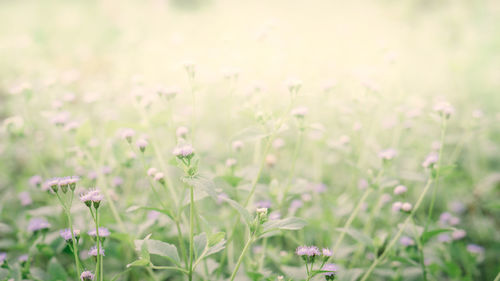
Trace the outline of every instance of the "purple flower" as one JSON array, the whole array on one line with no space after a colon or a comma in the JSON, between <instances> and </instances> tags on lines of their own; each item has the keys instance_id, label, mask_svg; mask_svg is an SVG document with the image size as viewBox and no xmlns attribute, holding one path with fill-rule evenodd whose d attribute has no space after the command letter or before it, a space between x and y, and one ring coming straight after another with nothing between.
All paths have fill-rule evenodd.
<instances>
[{"instance_id":1,"label":"purple flower","mask_svg":"<svg viewBox=\"0 0 500 281\"><path fill-rule=\"evenodd\" d=\"M407 187L403 185L399 185L394 188L394 193L395 195L399 195L403 194L407 192Z\"/></svg>"},{"instance_id":2,"label":"purple flower","mask_svg":"<svg viewBox=\"0 0 500 281\"><path fill-rule=\"evenodd\" d=\"M466 231L462 229L458 229L452 232L452 236L453 240L458 240L463 239L466 235Z\"/></svg>"},{"instance_id":3,"label":"purple flower","mask_svg":"<svg viewBox=\"0 0 500 281\"><path fill-rule=\"evenodd\" d=\"M297 118L303 118L307 115L308 111L308 108L306 107L297 107L291 111L291 115Z\"/></svg>"},{"instance_id":4,"label":"purple flower","mask_svg":"<svg viewBox=\"0 0 500 281\"><path fill-rule=\"evenodd\" d=\"M176 133L177 137L181 138L185 138L189 132L189 129L186 127L180 126L182 127L177 128Z\"/></svg>"},{"instance_id":5,"label":"purple flower","mask_svg":"<svg viewBox=\"0 0 500 281\"><path fill-rule=\"evenodd\" d=\"M308 251L308 247L306 246L298 246L296 250L296 254L299 256L303 256L307 255Z\"/></svg>"},{"instance_id":6,"label":"purple flower","mask_svg":"<svg viewBox=\"0 0 500 281\"><path fill-rule=\"evenodd\" d=\"M437 238L439 242L444 243L450 242L451 240L451 238L449 234L443 233L444 234L439 234Z\"/></svg>"},{"instance_id":7,"label":"purple flower","mask_svg":"<svg viewBox=\"0 0 500 281\"><path fill-rule=\"evenodd\" d=\"M379 152L379 157L384 160L391 160L397 155L397 151L395 149L391 148L387 149L386 149Z\"/></svg>"},{"instance_id":8,"label":"purple flower","mask_svg":"<svg viewBox=\"0 0 500 281\"><path fill-rule=\"evenodd\" d=\"M43 218L34 218L30 220L28 226L28 231L33 232L50 228L51 225Z\"/></svg>"},{"instance_id":9,"label":"purple flower","mask_svg":"<svg viewBox=\"0 0 500 281\"><path fill-rule=\"evenodd\" d=\"M431 168L438 162L439 158L439 157L438 153L434 152L430 152L432 153L428 154L426 158L422 164L422 167L427 168Z\"/></svg>"},{"instance_id":10,"label":"purple flower","mask_svg":"<svg viewBox=\"0 0 500 281\"><path fill-rule=\"evenodd\" d=\"M100 227L98 228L99 232L99 236L102 237L108 237L110 234L110 230L109 232L108 228L102 227ZM94 229L89 231L88 230L88 235L94 237L96 236L96 230Z\"/></svg>"},{"instance_id":11,"label":"purple flower","mask_svg":"<svg viewBox=\"0 0 500 281\"><path fill-rule=\"evenodd\" d=\"M18 261L21 263L27 262L29 257L27 254L24 254L18 257Z\"/></svg>"},{"instance_id":12,"label":"purple flower","mask_svg":"<svg viewBox=\"0 0 500 281\"><path fill-rule=\"evenodd\" d=\"M0 265L3 264L6 259L7 255L8 254L4 252L0 252Z\"/></svg>"},{"instance_id":13,"label":"purple flower","mask_svg":"<svg viewBox=\"0 0 500 281\"><path fill-rule=\"evenodd\" d=\"M97 256L98 254L98 250L96 246L92 246L88 252L88 255L91 256ZM101 246L99 250L99 255L104 256L105 256L104 250Z\"/></svg>"},{"instance_id":14,"label":"purple flower","mask_svg":"<svg viewBox=\"0 0 500 281\"><path fill-rule=\"evenodd\" d=\"M145 139L139 139L136 141L136 145L138 149L142 152L144 152L148 144L148 141Z\"/></svg>"},{"instance_id":15,"label":"purple flower","mask_svg":"<svg viewBox=\"0 0 500 281\"><path fill-rule=\"evenodd\" d=\"M112 181L112 185L113 187L117 187L122 185L124 181L121 177L117 176L115 177L114 177Z\"/></svg>"},{"instance_id":16,"label":"purple flower","mask_svg":"<svg viewBox=\"0 0 500 281\"><path fill-rule=\"evenodd\" d=\"M314 246L310 246L306 248L308 249L307 250L306 252L307 256L312 257L318 256L320 255L320 251L319 251L318 247Z\"/></svg>"},{"instance_id":17,"label":"purple flower","mask_svg":"<svg viewBox=\"0 0 500 281\"><path fill-rule=\"evenodd\" d=\"M325 257L330 257L332 256L332 252L331 250L327 248L323 248L322 251L322 255Z\"/></svg>"},{"instance_id":18,"label":"purple flower","mask_svg":"<svg viewBox=\"0 0 500 281\"><path fill-rule=\"evenodd\" d=\"M64 229L60 231L60 236L66 241L72 240L72 234L70 229ZM75 238L79 236L80 234L80 230L74 230L74 234Z\"/></svg>"},{"instance_id":19,"label":"purple flower","mask_svg":"<svg viewBox=\"0 0 500 281\"><path fill-rule=\"evenodd\" d=\"M81 273L80 277L81 281L90 281L94 280L94 273L93 275L91 271L85 271Z\"/></svg>"},{"instance_id":20,"label":"purple flower","mask_svg":"<svg viewBox=\"0 0 500 281\"><path fill-rule=\"evenodd\" d=\"M131 129L127 128L128 129L124 129L121 134L122 138L126 140L127 142L131 143L132 141L132 139L135 135L135 131Z\"/></svg>"},{"instance_id":21,"label":"purple flower","mask_svg":"<svg viewBox=\"0 0 500 281\"><path fill-rule=\"evenodd\" d=\"M338 270L336 265L334 264L328 263L330 264L326 264L320 269L323 271L327 271L329 272L324 272L323 274L325 277L327 281L332 280L334 280L337 270Z\"/></svg>"},{"instance_id":22,"label":"purple flower","mask_svg":"<svg viewBox=\"0 0 500 281\"><path fill-rule=\"evenodd\" d=\"M23 192L19 193L19 197L22 206L27 206L32 204L32 199L29 193L29 192L24 191L26 192Z\"/></svg>"},{"instance_id":23,"label":"purple flower","mask_svg":"<svg viewBox=\"0 0 500 281\"><path fill-rule=\"evenodd\" d=\"M272 202L268 200L262 200L257 202L256 202L255 206L257 207L255 208L269 208L267 209L271 208L272 204Z\"/></svg>"},{"instance_id":24,"label":"purple flower","mask_svg":"<svg viewBox=\"0 0 500 281\"><path fill-rule=\"evenodd\" d=\"M192 157L194 153L194 149L191 145L187 144L185 145L176 147L173 151L173 155L179 158L187 158Z\"/></svg>"},{"instance_id":25,"label":"purple flower","mask_svg":"<svg viewBox=\"0 0 500 281\"><path fill-rule=\"evenodd\" d=\"M404 236L400 238L400 244L402 244L404 246L411 246L415 244L415 242L411 238L407 236Z\"/></svg>"},{"instance_id":26,"label":"purple flower","mask_svg":"<svg viewBox=\"0 0 500 281\"><path fill-rule=\"evenodd\" d=\"M468 244L466 248L468 252L472 254L476 254L480 255L484 253L484 248L476 244Z\"/></svg>"},{"instance_id":27,"label":"purple flower","mask_svg":"<svg viewBox=\"0 0 500 281\"><path fill-rule=\"evenodd\" d=\"M31 186L36 187L40 186L42 183L42 177L38 175L36 175L32 176L29 180L29 183Z\"/></svg>"},{"instance_id":28,"label":"purple flower","mask_svg":"<svg viewBox=\"0 0 500 281\"><path fill-rule=\"evenodd\" d=\"M237 140L232 142L232 146L233 150L238 151L239 151L243 148L244 144L242 141Z\"/></svg>"}]
</instances>

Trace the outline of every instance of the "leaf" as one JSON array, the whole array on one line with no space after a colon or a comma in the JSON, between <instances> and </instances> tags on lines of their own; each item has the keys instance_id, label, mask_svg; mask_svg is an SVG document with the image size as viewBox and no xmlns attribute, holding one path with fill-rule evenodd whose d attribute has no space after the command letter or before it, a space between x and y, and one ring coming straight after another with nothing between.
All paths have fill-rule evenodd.
<instances>
[{"instance_id":1,"label":"leaf","mask_svg":"<svg viewBox=\"0 0 500 281\"><path fill-rule=\"evenodd\" d=\"M194 237L194 243L195 257L197 258L201 257L201 256L207 247L208 245L207 236L204 232Z\"/></svg>"},{"instance_id":2,"label":"leaf","mask_svg":"<svg viewBox=\"0 0 500 281\"><path fill-rule=\"evenodd\" d=\"M219 198L227 202L232 207L238 211L248 225L252 220L252 218L250 214L245 208L235 201L231 199L223 197Z\"/></svg>"},{"instance_id":3,"label":"leaf","mask_svg":"<svg viewBox=\"0 0 500 281\"><path fill-rule=\"evenodd\" d=\"M215 200L217 200L218 196L216 191L216 187L213 181L213 180L210 179L204 176L198 174L192 177L184 177L182 180L187 184L196 188L204 191L205 192Z\"/></svg>"},{"instance_id":4,"label":"leaf","mask_svg":"<svg viewBox=\"0 0 500 281\"><path fill-rule=\"evenodd\" d=\"M126 212L133 212L139 210L145 210L156 211L164 214L173 219L173 215L171 211L158 208L142 206L135 206L135 205L128 208L127 208Z\"/></svg>"},{"instance_id":5,"label":"leaf","mask_svg":"<svg viewBox=\"0 0 500 281\"><path fill-rule=\"evenodd\" d=\"M206 257L216 253L224 249L225 248L226 240L224 239L222 240L216 244L207 249L206 254L205 252L204 257Z\"/></svg>"},{"instance_id":6,"label":"leaf","mask_svg":"<svg viewBox=\"0 0 500 281\"><path fill-rule=\"evenodd\" d=\"M52 258L49 263L48 268L48 273L50 277L50 280L58 281L59 280L67 280L68 277L64 269L60 263L58 262L56 258Z\"/></svg>"},{"instance_id":7,"label":"leaf","mask_svg":"<svg viewBox=\"0 0 500 281\"><path fill-rule=\"evenodd\" d=\"M132 267L142 267L149 266L150 262L149 260L143 259L142 258L140 259L126 265L127 268Z\"/></svg>"},{"instance_id":8,"label":"leaf","mask_svg":"<svg viewBox=\"0 0 500 281\"><path fill-rule=\"evenodd\" d=\"M421 236L421 240L423 245L424 244L430 240L433 237L439 234L445 232L449 232L453 230L451 229L437 229L433 230L431 230L424 232Z\"/></svg>"},{"instance_id":9,"label":"leaf","mask_svg":"<svg viewBox=\"0 0 500 281\"><path fill-rule=\"evenodd\" d=\"M178 265L180 264L180 259L176 246L173 245L162 241L156 240L149 239L145 240L135 240L136 247L138 248L142 248L144 242L147 246L147 251L148 253L165 257L169 259L173 262Z\"/></svg>"},{"instance_id":10,"label":"leaf","mask_svg":"<svg viewBox=\"0 0 500 281\"><path fill-rule=\"evenodd\" d=\"M265 233L271 231L280 229L281 230L298 230L303 228L307 223L305 220L295 217L290 217L283 219L279 220L275 220L269 221L263 224L263 233Z\"/></svg>"},{"instance_id":11,"label":"leaf","mask_svg":"<svg viewBox=\"0 0 500 281\"><path fill-rule=\"evenodd\" d=\"M373 244L373 242L371 238L364 234L356 230L351 228L347 229L343 228L337 228L336 230L341 232L345 232L347 234L355 240L367 246L370 246L370 248Z\"/></svg>"}]
</instances>

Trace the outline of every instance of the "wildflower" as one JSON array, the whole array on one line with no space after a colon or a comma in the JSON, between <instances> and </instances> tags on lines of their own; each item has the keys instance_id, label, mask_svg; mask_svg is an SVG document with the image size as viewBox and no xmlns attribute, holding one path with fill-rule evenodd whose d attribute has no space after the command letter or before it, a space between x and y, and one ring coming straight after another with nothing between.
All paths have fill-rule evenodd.
<instances>
[{"instance_id":1,"label":"wildflower","mask_svg":"<svg viewBox=\"0 0 500 281\"><path fill-rule=\"evenodd\" d=\"M131 143L133 138L135 135L135 131L133 129L127 128L128 129L124 129L121 134L122 138L126 140L129 143Z\"/></svg>"},{"instance_id":2,"label":"wildflower","mask_svg":"<svg viewBox=\"0 0 500 281\"><path fill-rule=\"evenodd\" d=\"M91 207L92 203L93 203L94 208L98 208L100 204L103 199L103 197L100 193L98 189L92 189L85 193L82 193L80 196L80 200L84 203L89 207Z\"/></svg>"},{"instance_id":3,"label":"wildflower","mask_svg":"<svg viewBox=\"0 0 500 281\"><path fill-rule=\"evenodd\" d=\"M386 193L382 194L382 195L380 199L381 204L385 205L387 203L391 200L391 195L390 195Z\"/></svg>"},{"instance_id":4,"label":"wildflower","mask_svg":"<svg viewBox=\"0 0 500 281\"><path fill-rule=\"evenodd\" d=\"M91 271L83 271L80 276L80 280L83 281L90 281L94 280L94 273L93 275Z\"/></svg>"},{"instance_id":5,"label":"wildflower","mask_svg":"<svg viewBox=\"0 0 500 281\"><path fill-rule=\"evenodd\" d=\"M92 246L88 252L89 257L90 256L95 256L95 258L98 254L102 256L105 256L105 252L103 248L101 247L100 247L98 252L98 248L95 246L93 246L93 248Z\"/></svg>"},{"instance_id":6,"label":"wildflower","mask_svg":"<svg viewBox=\"0 0 500 281\"><path fill-rule=\"evenodd\" d=\"M392 206L392 211L395 212L399 212L401 210L403 203L399 201L395 202L394 202Z\"/></svg>"},{"instance_id":7,"label":"wildflower","mask_svg":"<svg viewBox=\"0 0 500 281\"><path fill-rule=\"evenodd\" d=\"M438 153L434 152L431 152L426 158L422 164L422 167L427 168L433 168L436 163L438 162L439 158L439 157Z\"/></svg>"},{"instance_id":8,"label":"wildflower","mask_svg":"<svg viewBox=\"0 0 500 281\"><path fill-rule=\"evenodd\" d=\"M232 168L230 167L234 167L237 163L237 160L233 158L228 158L226 161L226 166Z\"/></svg>"},{"instance_id":9,"label":"wildflower","mask_svg":"<svg viewBox=\"0 0 500 281\"><path fill-rule=\"evenodd\" d=\"M332 256L332 252L331 250L327 248L323 248L322 251L322 255L325 257L330 257Z\"/></svg>"},{"instance_id":10,"label":"wildflower","mask_svg":"<svg viewBox=\"0 0 500 281\"><path fill-rule=\"evenodd\" d=\"M180 91L180 89L176 87L167 87L169 88L158 87L156 90L156 92L160 97L163 96L168 100L175 98L175 97Z\"/></svg>"},{"instance_id":11,"label":"wildflower","mask_svg":"<svg viewBox=\"0 0 500 281\"><path fill-rule=\"evenodd\" d=\"M278 138L274 140L272 144L273 147L278 150L279 149L280 149L285 146L285 142L282 138Z\"/></svg>"},{"instance_id":12,"label":"wildflower","mask_svg":"<svg viewBox=\"0 0 500 281\"><path fill-rule=\"evenodd\" d=\"M453 230L451 237L452 235L453 240L458 240L463 239L466 235L466 231L462 229L458 229L454 231Z\"/></svg>"},{"instance_id":13,"label":"wildflower","mask_svg":"<svg viewBox=\"0 0 500 281\"><path fill-rule=\"evenodd\" d=\"M290 78L285 82L288 89L291 94L296 94L300 89L302 85L302 81L298 79L296 79Z\"/></svg>"},{"instance_id":14,"label":"wildflower","mask_svg":"<svg viewBox=\"0 0 500 281\"><path fill-rule=\"evenodd\" d=\"M34 218L30 220L28 226L28 231L33 232L39 231L40 230L44 230L50 228L51 225L43 218Z\"/></svg>"},{"instance_id":15,"label":"wildflower","mask_svg":"<svg viewBox=\"0 0 500 281\"><path fill-rule=\"evenodd\" d=\"M367 180L365 179L360 179L358 182L358 188L361 190L365 190L369 185Z\"/></svg>"},{"instance_id":16,"label":"wildflower","mask_svg":"<svg viewBox=\"0 0 500 281\"><path fill-rule=\"evenodd\" d=\"M164 174L160 172L157 172L154 176L154 180L162 184L164 184L165 180L164 182Z\"/></svg>"},{"instance_id":17,"label":"wildflower","mask_svg":"<svg viewBox=\"0 0 500 281\"><path fill-rule=\"evenodd\" d=\"M22 264L28 261L29 256L26 254L24 254L18 257L18 262ZM1 265L1 260L0 263Z\"/></svg>"},{"instance_id":18,"label":"wildflower","mask_svg":"<svg viewBox=\"0 0 500 281\"><path fill-rule=\"evenodd\" d=\"M153 211L155 210L148 212L147 216L148 220L152 220L153 221L157 219L160 215L161 213L157 211Z\"/></svg>"},{"instance_id":19,"label":"wildflower","mask_svg":"<svg viewBox=\"0 0 500 281\"><path fill-rule=\"evenodd\" d=\"M257 217L260 223L264 223L268 218L268 209L266 208L258 208L256 209Z\"/></svg>"},{"instance_id":20,"label":"wildflower","mask_svg":"<svg viewBox=\"0 0 500 281\"><path fill-rule=\"evenodd\" d=\"M60 236L66 241L72 240L72 234L70 229L64 229L60 231ZM80 235L80 230L74 230L73 235L74 233L75 238L78 238Z\"/></svg>"},{"instance_id":21,"label":"wildflower","mask_svg":"<svg viewBox=\"0 0 500 281\"><path fill-rule=\"evenodd\" d=\"M276 156L272 154L270 154L266 156L265 160L266 164L270 167L272 167L276 164L277 160Z\"/></svg>"},{"instance_id":22,"label":"wildflower","mask_svg":"<svg viewBox=\"0 0 500 281\"><path fill-rule=\"evenodd\" d=\"M406 202L401 205L401 210L405 212L410 212L412 209L412 204L408 202Z\"/></svg>"},{"instance_id":23,"label":"wildflower","mask_svg":"<svg viewBox=\"0 0 500 281\"><path fill-rule=\"evenodd\" d=\"M117 187L122 185L124 181L121 177L117 176L113 178L112 181L112 185L113 187Z\"/></svg>"},{"instance_id":24,"label":"wildflower","mask_svg":"<svg viewBox=\"0 0 500 281\"><path fill-rule=\"evenodd\" d=\"M379 152L379 157L384 160L391 160L397 155L397 151L395 149L389 148L390 149L386 149Z\"/></svg>"},{"instance_id":25,"label":"wildflower","mask_svg":"<svg viewBox=\"0 0 500 281\"><path fill-rule=\"evenodd\" d=\"M156 168L152 167L147 170L147 175L151 177L154 177L158 171Z\"/></svg>"},{"instance_id":26,"label":"wildflower","mask_svg":"<svg viewBox=\"0 0 500 281\"><path fill-rule=\"evenodd\" d=\"M329 263L331 264L326 264L320 269L323 271L329 271L322 274L324 275L326 280L329 281L333 281L335 278L337 270L337 266L334 264L333 264Z\"/></svg>"},{"instance_id":27,"label":"wildflower","mask_svg":"<svg viewBox=\"0 0 500 281\"><path fill-rule=\"evenodd\" d=\"M36 175L32 176L29 180L29 184L34 187L40 187L40 186L42 183L42 177L38 175Z\"/></svg>"},{"instance_id":28,"label":"wildflower","mask_svg":"<svg viewBox=\"0 0 500 281\"><path fill-rule=\"evenodd\" d=\"M180 159L186 158L189 159L194 155L194 149L191 145L187 144L179 147L176 147L173 151L174 156L178 157Z\"/></svg>"},{"instance_id":29,"label":"wildflower","mask_svg":"<svg viewBox=\"0 0 500 281\"><path fill-rule=\"evenodd\" d=\"M404 237L401 237L399 242L404 246L411 246L415 244L414 240L407 236L402 236Z\"/></svg>"},{"instance_id":30,"label":"wildflower","mask_svg":"<svg viewBox=\"0 0 500 281\"><path fill-rule=\"evenodd\" d=\"M257 208L271 208L272 204L272 202L268 200L262 200L257 202L255 203L257 204L255 204Z\"/></svg>"},{"instance_id":31,"label":"wildflower","mask_svg":"<svg viewBox=\"0 0 500 281\"><path fill-rule=\"evenodd\" d=\"M26 192L23 192L19 193L19 200L21 201L21 205L23 206L27 206L32 204L32 199L29 193L29 192L24 191Z\"/></svg>"},{"instance_id":32,"label":"wildflower","mask_svg":"<svg viewBox=\"0 0 500 281\"><path fill-rule=\"evenodd\" d=\"M395 187L394 192L395 195L399 195L403 194L407 192L407 187L403 185L399 185Z\"/></svg>"},{"instance_id":33,"label":"wildflower","mask_svg":"<svg viewBox=\"0 0 500 281\"><path fill-rule=\"evenodd\" d=\"M472 254L476 254L480 255L484 253L484 248L478 245L474 244L468 244L466 248L468 252Z\"/></svg>"},{"instance_id":34,"label":"wildflower","mask_svg":"<svg viewBox=\"0 0 500 281\"><path fill-rule=\"evenodd\" d=\"M0 252L0 265L2 265L6 259L7 255L8 254L4 252Z\"/></svg>"},{"instance_id":35,"label":"wildflower","mask_svg":"<svg viewBox=\"0 0 500 281\"><path fill-rule=\"evenodd\" d=\"M99 237L103 238L104 237L108 237L110 234L110 230L109 232L108 228L103 227L99 227L98 229L99 233ZM88 231L88 235L94 237L98 236L97 235L96 229L91 229L93 230Z\"/></svg>"},{"instance_id":36,"label":"wildflower","mask_svg":"<svg viewBox=\"0 0 500 281\"><path fill-rule=\"evenodd\" d=\"M138 149L142 152L144 152L148 144L148 141L146 139L142 138L136 141L136 145Z\"/></svg>"},{"instance_id":37,"label":"wildflower","mask_svg":"<svg viewBox=\"0 0 500 281\"><path fill-rule=\"evenodd\" d=\"M59 178L51 178L45 182L45 185L52 190L52 191L57 193L59 186Z\"/></svg>"},{"instance_id":38,"label":"wildflower","mask_svg":"<svg viewBox=\"0 0 500 281\"><path fill-rule=\"evenodd\" d=\"M449 118L454 112L454 108L447 102L441 101L443 102L440 102L436 103L433 109L442 116Z\"/></svg>"},{"instance_id":39,"label":"wildflower","mask_svg":"<svg viewBox=\"0 0 500 281\"><path fill-rule=\"evenodd\" d=\"M102 174L107 175L111 173L112 172L112 168L108 166L103 166L101 169Z\"/></svg>"},{"instance_id":40,"label":"wildflower","mask_svg":"<svg viewBox=\"0 0 500 281\"><path fill-rule=\"evenodd\" d=\"M302 256L302 257L307 255L308 249L308 247L306 246L299 246L298 248L297 246L296 253L298 256Z\"/></svg>"},{"instance_id":41,"label":"wildflower","mask_svg":"<svg viewBox=\"0 0 500 281\"><path fill-rule=\"evenodd\" d=\"M449 234L443 233L444 234L439 234L437 238L439 242L444 243L450 242L451 240L451 238Z\"/></svg>"},{"instance_id":42,"label":"wildflower","mask_svg":"<svg viewBox=\"0 0 500 281\"><path fill-rule=\"evenodd\" d=\"M306 251L307 257L308 255L311 259L312 260L317 256L319 256L321 254L318 248L319 247L314 246L311 246L307 247L307 253Z\"/></svg>"},{"instance_id":43,"label":"wildflower","mask_svg":"<svg viewBox=\"0 0 500 281\"><path fill-rule=\"evenodd\" d=\"M185 138L189 132L189 129L186 127L180 126L182 127L177 128L176 133L177 137L181 138Z\"/></svg>"},{"instance_id":44,"label":"wildflower","mask_svg":"<svg viewBox=\"0 0 500 281\"><path fill-rule=\"evenodd\" d=\"M232 142L232 146L233 150L237 151L241 151L242 147L243 149L244 143L242 141L238 140Z\"/></svg>"},{"instance_id":45,"label":"wildflower","mask_svg":"<svg viewBox=\"0 0 500 281\"><path fill-rule=\"evenodd\" d=\"M297 118L303 118L307 115L308 111L308 108L304 107L297 107L291 111L291 115Z\"/></svg>"},{"instance_id":46,"label":"wildflower","mask_svg":"<svg viewBox=\"0 0 500 281\"><path fill-rule=\"evenodd\" d=\"M448 224L449 220L453 217L452 216L449 212L443 212L440 216L439 220L441 224L445 225Z\"/></svg>"},{"instance_id":47,"label":"wildflower","mask_svg":"<svg viewBox=\"0 0 500 281\"><path fill-rule=\"evenodd\" d=\"M77 176L70 176L69 178L68 176L67 182L71 190L74 191L76 187L76 183L78 182L80 178Z\"/></svg>"}]
</instances>

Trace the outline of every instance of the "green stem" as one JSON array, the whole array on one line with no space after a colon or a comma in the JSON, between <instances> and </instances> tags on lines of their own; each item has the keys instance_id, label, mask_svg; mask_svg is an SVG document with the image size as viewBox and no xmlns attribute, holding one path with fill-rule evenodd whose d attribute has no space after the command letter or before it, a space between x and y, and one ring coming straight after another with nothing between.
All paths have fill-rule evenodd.
<instances>
[{"instance_id":1,"label":"green stem","mask_svg":"<svg viewBox=\"0 0 500 281\"><path fill-rule=\"evenodd\" d=\"M414 208L410 214L406 219L395 236L389 243L382 254L377 258L375 259L369 268L365 273L360 281L366 281L375 267L379 264L381 260L383 260L402 234L405 228L408 223L413 217L421 204L431 185L432 181L432 177L430 177L419 198L416 203Z\"/></svg>"},{"instance_id":2,"label":"green stem","mask_svg":"<svg viewBox=\"0 0 500 281\"><path fill-rule=\"evenodd\" d=\"M166 266L157 266L153 265L152 268L155 269L159 269L174 270L179 271L185 274L189 274L190 273L186 270L178 267Z\"/></svg>"},{"instance_id":3,"label":"green stem","mask_svg":"<svg viewBox=\"0 0 500 281\"><path fill-rule=\"evenodd\" d=\"M233 281L236 276L237 273L244 257L249 248L252 243L254 239L254 235L252 234L249 238L242 251L239 257L236 265L235 268L232 273L230 279L230 281Z\"/></svg>"},{"instance_id":4,"label":"green stem","mask_svg":"<svg viewBox=\"0 0 500 281\"><path fill-rule=\"evenodd\" d=\"M190 230L189 245L189 272L188 276L190 281L192 280L193 267L194 251L194 189L191 185L190 188Z\"/></svg>"}]
</instances>

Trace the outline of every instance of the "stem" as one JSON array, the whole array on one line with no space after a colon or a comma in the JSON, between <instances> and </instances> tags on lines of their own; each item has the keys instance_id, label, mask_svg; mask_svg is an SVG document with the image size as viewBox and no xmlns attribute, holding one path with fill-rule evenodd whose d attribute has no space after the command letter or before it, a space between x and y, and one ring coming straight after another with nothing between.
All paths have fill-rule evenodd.
<instances>
[{"instance_id":1,"label":"stem","mask_svg":"<svg viewBox=\"0 0 500 281\"><path fill-rule=\"evenodd\" d=\"M194 249L194 190L192 186L190 186L190 236L189 244L190 242L189 251L189 272L188 276L190 281L192 280L193 267Z\"/></svg>"},{"instance_id":2,"label":"stem","mask_svg":"<svg viewBox=\"0 0 500 281\"><path fill-rule=\"evenodd\" d=\"M372 191L372 189L371 188L367 188L363 194L360 200L343 227L344 230L342 231L333 248L333 253L331 257L329 258L331 258L335 255L340 244L345 236L346 230L349 228L357 214L361 208L362 205L368 196Z\"/></svg>"},{"instance_id":3,"label":"stem","mask_svg":"<svg viewBox=\"0 0 500 281\"><path fill-rule=\"evenodd\" d=\"M431 202L429 207L428 216L424 229L424 232L427 231L430 220L431 220L435 202L438 186L439 188L439 179L441 168L442 159L442 155L444 143L444 138L446 130L446 117L442 117L441 133L440 142L440 146L438 156L438 164L436 174L436 185L433 191Z\"/></svg>"},{"instance_id":4,"label":"stem","mask_svg":"<svg viewBox=\"0 0 500 281\"><path fill-rule=\"evenodd\" d=\"M500 281L500 272L499 272L493 281Z\"/></svg>"},{"instance_id":5,"label":"stem","mask_svg":"<svg viewBox=\"0 0 500 281\"><path fill-rule=\"evenodd\" d=\"M372 264L364 275L360 281L366 281L375 267L379 264L381 260L383 260L389 251L395 244L399 238L402 234L406 226L410 220L411 220L421 204L431 185L432 181L433 181L431 176L427 182L427 183L414 208L410 214L406 219L395 236L390 242L387 247L381 255L381 256L375 259Z\"/></svg>"},{"instance_id":6,"label":"stem","mask_svg":"<svg viewBox=\"0 0 500 281\"><path fill-rule=\"evenodd\" d=\"M152 268L155 269L161 269L172 270L176 270L186 274L188 274L190 273L186 270L178 267L168 266L157 266L153 265Z\"/></svg>"},{"instance_id":7,"label":"stem","mask_svg":"<svg viewBox=\"0 0 500 281\"><path fill-rule=\"evenodd\" d=\"M238 271L244 257L249 247L253 241L254 237L253 233L245 245L238 259L236 266L231 275L230 281L233 281Z\"/></svg>"}]
</instances>

